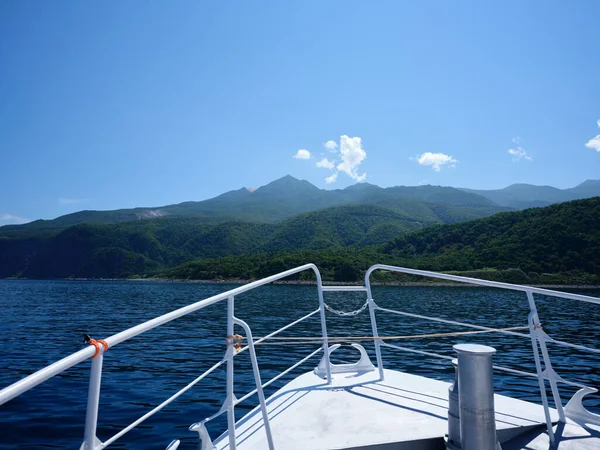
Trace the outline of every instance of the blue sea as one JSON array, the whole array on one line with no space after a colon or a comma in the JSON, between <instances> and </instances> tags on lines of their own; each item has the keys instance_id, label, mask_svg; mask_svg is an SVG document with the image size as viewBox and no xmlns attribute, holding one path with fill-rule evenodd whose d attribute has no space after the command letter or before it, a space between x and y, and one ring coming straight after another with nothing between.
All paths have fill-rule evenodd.
<instances>
[{"instance_id":1,"label":"blue sea","mask_svg":"<svg viewBox=\"0 0 600 450\"><path fill-rule=\"evenodd\" d=\"M232 284L128 281L46 281L0 280L0 389L49 364L82 348L84 332L98 340L177 308L236 287ZM111 348L105 356L97 437L104 441L183 387L223 357L226 349L225 302L191 314ZM79 448L83 435L90 362L86 361L0 407L0 449ZM376 303L384 307L493 327L527 325L528 304L523 294L484 288L460 287L399 287L377 286L373 292ZM177 400L114 443L112 447L134 449L164 449L172 439L182 439L181 449L198 448L197 434L188 430L189 425L218 411L225 397L225 369L224 365ZM316 287L309 285L270 285L236 297L236 315L249 323L255 336L262 336L318 308ZM553 338L600 348L600 307L587 303L537 296L537 305L545 331ZM402 345L453 356L452 344L463 342L483 343L497 348L494 364L535 372L530 339L493 334L402 341ZM549 345L555 370L566 379L597 387L600 373L600 356ZM383 353L385 367L449 381L455 376L449 361L384 348ZM315 344L263 345L257 349L263 383L315 350ZM380 335L419 334L458 331L465 329L380 312L377 316ZM538 403L540 396L536 379L495 373L495 392ZM355 317L341 317L326 313L329 336L371 335L370 322L366 311ZM239 397L255 388L249 358L246 351L235 359L235 393ZM326 293L326 302L336 309L355 310L364 303L364 293ZM320 331L319 315L315 316L285 332L284 336L318 336ZM302 372L312 370L318 362L319 355L266 389L267 396ZM213 440L226 429L225 417L221 416L207 425ZM356 360L356 350L340 349L333 362ZM238 419L257 404L255 395L235 409ZM585 405L592 411L600 412L599 396L590 396ZM564 403L575 390L561 384ZM576 292L600 297L600 289ZM373 344L364 343L374 360Z\"/></svg>"}]
</instances>

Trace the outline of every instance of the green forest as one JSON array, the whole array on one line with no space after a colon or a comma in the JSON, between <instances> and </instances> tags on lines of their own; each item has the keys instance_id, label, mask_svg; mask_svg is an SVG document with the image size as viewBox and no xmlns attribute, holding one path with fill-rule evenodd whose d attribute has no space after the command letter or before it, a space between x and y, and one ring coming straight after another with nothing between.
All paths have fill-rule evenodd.
<instances>
[{"instance_id":1,"label":"green forest","mask_svg":"<svg viewBox=\"0 0 600 450\"><path fill-rule=\"evenodd\" d=\"M0 234L0 277L51 278L143 278L151 277L181 279L255 279L310 262L317 264L326 280L354 282L362 278L365 270L373 264L382 263L438 271L465 273L473 276L511 282L546 284L600 282L600 196L520 211L498 213L488 217L458 223L434 224L396 209L371 205L339 206L301 214L273 223L235 221L219 223L209 222L192 217L166 217L109 224L79 224L60 230L45 230ZM381 273L376 276L381 280L411 280Z\"/></svg>"},{"instance_id":2,"label":"green forest","mask_svg":"<svg viewBox=\"0 0 600 450\"><path fill-rule=\"evenodd\" d=\"M516 212L500 213L487 218L451 225L435 225L419 231L406 233L382 245L328 250L263 253L234 258L203 259L181 265L165 272L163 276L180 279L259 278L309 262L317 264L325 279L350 282L362 279L367 268L377 263L453 273L505 282L543 284L595 284L600 282L600 197ZM400 277L389 274L378 274L380 281L415 281L414 277Z\"/></svg>"}]
</instances>

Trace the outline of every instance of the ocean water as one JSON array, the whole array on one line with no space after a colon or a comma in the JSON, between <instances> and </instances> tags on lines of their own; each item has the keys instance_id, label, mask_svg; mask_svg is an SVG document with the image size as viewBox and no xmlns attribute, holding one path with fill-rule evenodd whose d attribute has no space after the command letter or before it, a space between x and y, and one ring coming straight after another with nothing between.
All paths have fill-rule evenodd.
<instances>
[{"instance_id":1,"label":"ocean water","mask_svg":"<svg viewBox=\"0 0 600 450\"><path fill-rule=\"evenodd\" d=\"M0 389L83 347L83 333L103 338L169 311L235 287L231 284L104 281L44 281L0 280ZM222 358L226 350L225 301L179 319L110 349L104 359L98 429L98 437L104 441L177 391ZM79 448L83 435L90 362L86 361L0 407L0 449ZM527 325L528 304L523 294L484 288L456 287L378 287L373 292L376 303L384 307L493 327ZM181 449L198 447L197 433L188 431L189 425L218 411L225 397L225 369L225 364L177 400L114 443L113 448L164 449L173 438L182 439ZM255 336L262 336L316 309L318 305L315 285L270 285L236 297L236 315L249 323ZM600 306L575 301L536 296L539 313L546 332L552 337L593 347L599 347ZM535 372L531 344L528 339L492 334L470 336L431 338L403 341L401 345L453 356L452 345L461 342L482 343L496 347L495 364ZM550 353L556 371L566 379L597 387L600 373L600 356L550 345ZM385 367L449 381L455 376L449 361L384 348L383 354ZM257 349L263 383L315 350L315 344L263 345ZM380 312L377 316L380 335L421 334L465 330L455 327ZM495 373L495 392L538 403L540 396L536 379ZM370 322L366 311L357 316L345 318L326 313L329 336L370 335ZM249 356L246 352L235 358L235 393L240 397L254 388ZM326 302L336 309L355 310L365 301L363 293L326 293ZM317 315L285 332L284 336L319 336L320 323ZM267 388L267 396L302 372L313 370L321 354ZM223 415L207 425L213 440L227 428ZM342 348L334 353L334 362L355 361L356 350ZM238 419L257 404L255 395L235 409ZM585 405L592 411L600 412L600 396L590 396ZM561 384L563 403L575 390ZM600 290L576 291L600 297ZM373 360L373 344L364 343Z\"/></svg>"}]
</instances>

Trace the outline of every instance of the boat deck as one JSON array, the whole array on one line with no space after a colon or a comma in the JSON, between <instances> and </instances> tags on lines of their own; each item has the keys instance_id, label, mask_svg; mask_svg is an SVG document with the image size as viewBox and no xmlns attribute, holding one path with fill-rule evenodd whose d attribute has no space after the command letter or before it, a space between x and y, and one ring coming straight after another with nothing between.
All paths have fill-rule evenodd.
<instances>
[{"instance_id":1,"label":"boat deck","mask_svg":"<svg viewBox=\"0 0 600 450\"><path fill-rule=\"evenodd\" d=\"M380 382L378 372L334 374L331 386L327 385L324 380L312 372L306 373L293 380L266 401L275 447L292 450L371 448L381 450L388 449L445 449L443 438L447 432L448 390L450 383L390 370L384 370L385 379ZM543 406L495 394L496 424L500 441L505 442L545 424ZM236 428L237 448L244 450L268 448L260 409L256 408L238 421ZM214 445L220 450L229 448L227 435L222 435ZM557 421L557 413L552 409L552 420Z\"/></svg>"},{"instance_id":2,"label":"boat deck","mask_svg":"<svg viewBox=\"0 0 600 450\"><path fill-rule=\"evenodd\" d=\"M593 425L584 428L569 420L567 424L559 423L553 427L555 438L555 446L551 447L549 441L548 435L545 429L531 431L510 441L502 446L502 450L546 450L550 449L555 450L596 450L600 448L600 428Z\"/></svg>"}]
</instances>

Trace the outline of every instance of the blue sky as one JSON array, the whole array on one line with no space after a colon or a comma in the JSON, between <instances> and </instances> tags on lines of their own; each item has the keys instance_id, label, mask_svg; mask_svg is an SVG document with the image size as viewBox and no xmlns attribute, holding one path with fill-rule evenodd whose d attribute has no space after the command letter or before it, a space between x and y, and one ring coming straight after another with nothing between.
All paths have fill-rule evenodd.
<instances>
[{"instance_id":1,"label":"blue sky","mask_svg":"<svg viewBox=\"0 0 600 450\"><path fill-rule=\"evenodd\" d=\"M153 206L208 198L238 187L258 187L289 173L323 188L342 188L361 180L382 186L432 184L478 188L499 188L517 182L570 187L600 175L600 109L600 37L598 33L599 1L410 2L406 1L198 2L24 2L0 1L0 225L39 218L51 218L77 210Z\"/></svg>"}]
</instances>

